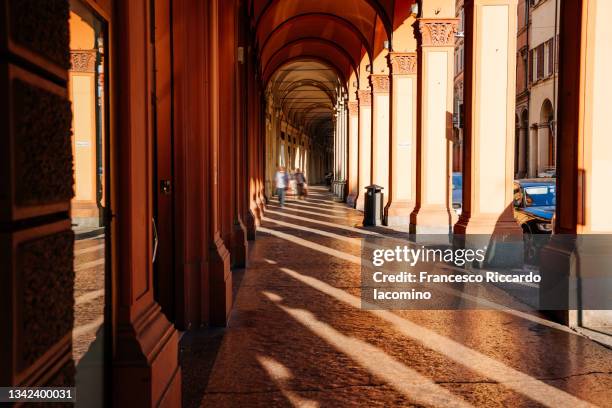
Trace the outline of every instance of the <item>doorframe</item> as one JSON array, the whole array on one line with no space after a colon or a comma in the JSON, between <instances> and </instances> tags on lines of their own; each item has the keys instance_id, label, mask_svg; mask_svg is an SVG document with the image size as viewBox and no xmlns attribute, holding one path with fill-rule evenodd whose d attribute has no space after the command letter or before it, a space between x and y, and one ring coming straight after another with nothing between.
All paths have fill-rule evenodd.
<instances>
[{"instance_id":1,"label":"doorframe","mask_svg":"<svg viewBox=\"0 0 612 408\"><path fill-rule=\"evenodd\" d=\"M105 102L104 111L105 135L103 143L105 151L104 160L104 176L106 188L105 195L104 226L105 244L104 315L103 331L104 335L103 354L103 375L102 394L104 399L103 405L112 400L112 367L114 350L115 316L117 312L115 284L118 269L117 244L113 231L117 231L117 207L118 187L116 181L118 176L116 172L118 156L117 151L116 125L114 112L115 102L114 65L113 10L114 0L106 0L102 4L93 0L70 0L70 2L78 2L92 11L105 24L105 45L104 82Z\"/></svg>"}]
</instances>

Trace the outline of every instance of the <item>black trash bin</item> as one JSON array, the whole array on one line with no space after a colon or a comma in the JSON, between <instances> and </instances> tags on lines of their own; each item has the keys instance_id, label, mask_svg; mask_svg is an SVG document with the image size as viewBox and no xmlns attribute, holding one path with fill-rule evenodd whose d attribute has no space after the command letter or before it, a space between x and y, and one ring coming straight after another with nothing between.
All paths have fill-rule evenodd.
<instances>
[{"instance_id":1,"label":"black trash bin","mask_svg":"<svg viewBox=\"0 0 612 408\"><path fill-rule=\"evenodd\" d=\"M363 224L367 226L374 226L382 224L383 210L383 192L382 194L383 186L372 185L365 187L366 190L364 204L364 217Z\"/></svg>"}]
</instances>

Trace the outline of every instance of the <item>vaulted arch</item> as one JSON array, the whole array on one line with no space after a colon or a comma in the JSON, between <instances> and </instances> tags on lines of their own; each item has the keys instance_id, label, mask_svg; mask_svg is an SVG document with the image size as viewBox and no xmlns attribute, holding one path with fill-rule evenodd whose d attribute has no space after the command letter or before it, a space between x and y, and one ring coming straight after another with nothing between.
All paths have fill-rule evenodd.
<instances>
[{"instance_id":1,"label":"vaulted arch","mask_svg":"<svg viewBox=\"0 0 612 408\"><path fill-rule=\"evenodd\" d=\"M278 48L278 43L286 43L294 39L298 38L298 35L307 36L317 36L340 44L352 53L359 53L366 52L371 59L372 49L371 39L367 38L351 21L343 17L333 14L317 12L309 12L292 16L278 25L263 38L260 44L261 54L263 58L269 48Z\"/></svg>"},{"instance_id":2,"label":"vaulted arch","mask_svg":"<svg viewBox=\"0 0 612 408\"><path fill-rule=\"evenodd\" d=\"M361 0L339 1L299 1L285 2L278 0L254 0L252 6L252 17L259 41L266 37L266 31L271 30L282 22L287 20L296 15L311 12L326 13L341 16L355 25L362 33L365 38L373 38L373 33L376 26L376 19L378 15L390 39L392 27L393 0Z\"/></svg>"}]
</instances>

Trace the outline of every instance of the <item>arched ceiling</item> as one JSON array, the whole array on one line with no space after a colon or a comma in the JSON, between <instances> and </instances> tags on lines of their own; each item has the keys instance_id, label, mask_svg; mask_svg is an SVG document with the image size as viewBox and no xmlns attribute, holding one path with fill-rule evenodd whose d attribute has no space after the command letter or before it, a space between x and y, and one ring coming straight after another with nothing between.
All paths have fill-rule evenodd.
<instances>
[{"instance_id":1,"label":"arched ceiling","mask_svg":"<svg viewBox=\"0 0 612 408\"><path fill-rule=\"evenodd\" d=\"M267 73L263 78L266 82L277 67L289 59L303 57L310 59L319 58L327 63L332 63L347 79L353 71L358 75L358 66L366 53L369 61L375 61L375 57L382 52L384 42L391 39L393 30L410 14L411 5L415 0L249 0L250 16L262 72Z\"/></svg>"},{"instance_id":2,"label":"arched ceiling","mask_svg":"<svg viewBox=\"0 0 612 408\"><path fill-rule=\"evenodd\" d=\"M332 123L335 105L338 98L338 92L343 86L335 68L318 60L304 60L300 59L281 64L269 81L268 90L274 101L274 105L280 108L287 119L295 125L305 127L310 135L323 142L331 135L331 129L328 125Z\"/></svg>"},{"instance_id":3,"label":"arched ceiling","mask_svg":"<svg viewBox=\"0 0 612 408\"><path fill-rule=\"evenodd\" d=\"M357 67L366 53L371 61L373 50L381 49L383 41L390 37L393 26L392 19L396 0L251 0L250 5L251 19L260 60L260 69L265 73L264 80L268 79L275 69L287 59L303 56L309 59L318 59L334 65L344 78L348 78L352 71L358 72Z\"/></svg>"},{"instance_id":4,"label":"arched ceiling","mask_svg":"<svg viewBox=\"0 0 612 408\"><path fill-rule=\"evenodd\" d=\"M310 40L314 41L318 39L326 43L331 44L343 51L350 60L352 66L357 66L361 60L365 38L345 20L336 16L313 14L295 17L280 24L261 42L261 65L263 70L276 52L289 44L302 40Z\"/></svg>"},{"instance_id":5,"label":"arched ceiling","mask_svg":"<svg viewBox=\"0 0 612 408\"><path fill-rule=\"evenodd\" d=\"M257 39L260 43L276 26L293 17L310 13L316 13L339 16L348 21L360 31L365 38L371 38L378 20L383 24L389 33L392 26L393 0L252 0L252 17L257 34Z\"/></svg>"},{"instance_id":6,"label":"arched ceiling","mask_svg":"<svg viewBox=\"0 0 612 408\"><path fill-rule=\"evenodd\" d=\"M403 20L410 12L410 6L416 0L249 0L249 6L251 22L263 81L274 101L274 106L281 109L284 115L295 125L305 127L310 134L319 137L325 137L332 133L334 109L341 91L345 97L349 78L353 77L357 84L363 84L360 73L364 71L364 64L368 64L383 51L383 43L390 38L398 23L394 19L394 15Z\"/></svg>"},{"instance_id":7,"label":"arched ceiling","mask_svg":"<svg viewBox=\"0 0 612 408\"><path fill-rule=\"evenodd\" d=\"M300 59L305 60L317 60L332 66L335 70L337 75L344 81L350 76L351 71L357 69L347 51L343 49L334 42L322 39L311 38L296 40L287 44L278 50L271 56L262 69L264 82L267 82L270 77L279 67L287 62Z\"/></svg>"}]
</instances>

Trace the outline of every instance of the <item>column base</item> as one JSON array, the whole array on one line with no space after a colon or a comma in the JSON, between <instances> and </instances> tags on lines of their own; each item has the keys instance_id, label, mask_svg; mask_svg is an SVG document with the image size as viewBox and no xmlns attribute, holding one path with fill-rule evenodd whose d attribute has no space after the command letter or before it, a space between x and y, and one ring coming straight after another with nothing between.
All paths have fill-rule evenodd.
<instances>
[{"instance_id":1,"label":"column base","mask_svg":"<svg viewBox=\"0 0 612 408\"><path fill-rule=\"evenodd\" d=\"M554 320L572 327L582 327L597 331L605 332L609 330L612 317L610 294L612 287L609 271L612 260L612 237L607 234L556 234L551 236L549 242L541 249L539 262L541 279L539 286L540 308Z\"/></svg>"},{"instance_id":2,"label":"column base","mask_svg":"<svg viewBox=\"0 0 612 408\"><path fill-rule=\"evenodd\" d=\"M384 221L385 225L390 226L410 226L410 218L411 214L414 209L414 203L407 201L397 201L395 202L391 202L385 207L384 216Z\"/></svg>"},{"instance_id":3,"label":"column base","mask_svg":"<svg viewBox=\"0 0 612 408\"><path fill-rule=\"evenodd\" d=\"M246 211L246 227L247 241L251 241L255 240L257 223L256 221L256 217L251 208Z\"/></svg>"},{"instance_id":4,"label":"column base","mask_svg":"<svg viewBox=\"0 0 612 408\"><path fill-rule=\"evenodd\" d=\"M357 199L355 205L355 209L363 212L365 207L365 194L359 194L357 197Z\"/></svg>"},{"instance_id":5,"label":"column base","mask_svg":"<svg viewBox=\"0 0 612 408\"><path fill-rule=\"evenodd\" d=\"M513 235L522 236L522 229L515 220L512 214L504 214L497 216L482 215L478 216L470 216L465 212L464 212L454 226L452 231L456 234L469 234L498 235Z\"/></svg>"},{"instance_id":6,"label":"column base","mask_svg":"<svg viewBox=\"0 0 612 408\"><path fill-rule=\"evenodd\" d=\"M214 326L226 326L228 321L232 303L232 278L230 266L230 255L225 246L222 239L217 232L210 249L210 259L209 263L210 269L210 323Z\"/></svg>"},{"instance_id":7,"label":"column base","mask_svg":"<svg viewBox=\"0 0 612 408\"><path fill-rule=\"evenodd\" d=\"M358 197L358 193L356 192L351 192L348 196L346 201L348 205L352 208L356 208Z\"/></svg>"},{"instance_id":8,"label":"column base","mask_svg":"<svg viewBox=\"0 0 612 408\"><path fill-rule=\"evenodd\" d=\"M263 214L263 210L261 205L260 207L260 203L258 203L257 199L254 199L251 204L250 207L250 212L251 210L253 217L254 215L255 225L257 226L261 225L262 218Z\"/></svg>"},{"instance_id":9,"label":"column base","mask_svg":"<svg viewBox=\"0 0 612 408\"><path fill-rule=\"evenodd\" d=\"M258 195L255 201L258 211L257 217L259 221L259 225L261 222L261 218L265 212L265 201L260 197Z\"/></svg>"},{"instance_id":10,"label":"column base","mask_svg":"<svg viewBox=\"0 0 612 408\"><path fill-rule=\"evenodd\" d=\"M345 194L346 182L344 181L337 181L335 184L336 188L335 189L334 197L334 201L339 202L344 202L345 200Z\"/></svg>"},{"instance_id":11,"label":"column base","mask_svg":"<svg viewBox=\"0 0 612 408\"><path fill-rule=\"evenodd\" d=\"M444 206L423 206L425 207L415 208L410 215L410 221L409 230L411 234L444 234L449 235L452 231L452 226L456 220L456 215L452 209Z\"/></svg>"},{"instance_id":12,"label":"column base","mask_svg":"<svg viewBox=\"0 0 612 408\"><path fill-rule=\"evenodd\" d=\"M524 254L525 248L522 229L510 213L499 216L484 215L469 217L466 212L462 214L453 229L454 234L453 238L455 247L474 249L486 249L485 260L479 266L487 266L507 268L522 268L524 264Z\"/></svg>"},{"instance_id":13,"label":"column base","mask_svg":"<svg viewBox=\"0 0 612 408\"><path fill-rule=\"evenodd\" d=\"M543 310L542 312L553 320L561 324L572 326L577 326L577 313L575 310L571 311L568 307L564 307L563 303L570 303L570 277L575 271L575 240L570 236L552 236L551 240L542 250L540 257L540 271L541 281L539 284L539 292L540 304L547 304L552 307L554 303L562 303L552 310Z\"/></svg>"},{"instance_id":14,"label":"column base","mask_svg":"<svg viewBox=\"0 0 612 408\"><path fill-rule=\"evenodd\" d=\"M233 267L243 268L246 264L246 253L248 248L246 227L245 226L240 219L237 219L233 227L231 238L231 251L230 256L232 268Z\"/></svg>"},{"instance_id":15,"label":"column base","mask_svg":"<svg viewBox=\"0 0 612 408\"><path fill-rule=\"evenodd\" d=\"M181 401L181 371L178 361L178 332L161 311L160 305L153 303L132 324L120 325L117 331L117 354L113 362L113 377L114 381L113 406L168 406L175 401Z\"/></svg>"}]
</instances>

